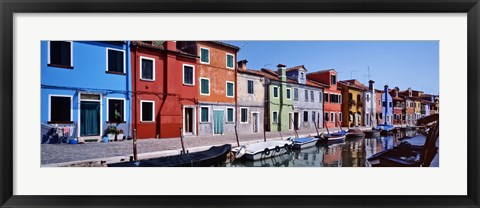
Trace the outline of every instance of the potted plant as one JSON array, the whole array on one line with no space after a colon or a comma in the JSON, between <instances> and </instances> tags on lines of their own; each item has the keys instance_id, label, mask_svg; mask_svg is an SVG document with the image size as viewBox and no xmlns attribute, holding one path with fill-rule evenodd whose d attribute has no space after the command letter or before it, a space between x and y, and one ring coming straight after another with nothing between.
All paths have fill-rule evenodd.
<instances>
[{"instance_id":1,"label":"potted plant","mask_svg":"<svg viewBox=\"0 0 480 208\"><path fill-rule=\"evenodd\" d=\"M110 126L106 129L106 133L109 141L114 141L117 133L117 129L116 126L110 125L112 126Z\"/></svg>"},{"instance_id":2,"label":"potted plant","mask_svg":"<svg viewBox=\"0 0 480 208\"><path fill-rule=\"evenodd\" d=\"M119 129L117 132L117 136L116 137L117 141L123 141L124 135L124 133L122 129Z\"/></svg>"}]
</instances>

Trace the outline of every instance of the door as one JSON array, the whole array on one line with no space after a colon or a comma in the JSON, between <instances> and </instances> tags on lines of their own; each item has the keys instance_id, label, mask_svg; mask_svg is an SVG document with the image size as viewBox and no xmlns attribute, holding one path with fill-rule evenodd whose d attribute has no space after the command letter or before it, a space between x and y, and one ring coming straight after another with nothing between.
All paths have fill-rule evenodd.
<instances>
[{"instance_id":1,"label":"door","mask_svg":"<svg viewBox=\"0 0 480 208\"><path fill-rule=\"evenodd\" d=\"M252 113L252 128L254 133L258 132L258 113Z\"/></svg>"},{"instance_id":2,"label":"door","mask_svg":"<svg viewBox=\"0 0 480 208\"><path fill-rule=\"evenodd\" d=\"M193 135L193 108L184 108L184 130L185 134L188 134Z\"/></svg>"},{"instance_id":3,"label":"door","mask_svg":"<svg viewBox=\"0 0 480 208\"><path fill-rule=\"evenodd\" d=\"M294 114L294 127L297 131L298 130L299 122L299 114L300 113L296 112Z\"/></svg>"},{"instance_id":4,"label":"door","mask_svg":"<svg viewBox=\"0 0 480 208\"><path fill-rule=\"evenodd\" d=\"M223 134L224 132L224 111L222 110L215 110L213 111L214 121L214 134Z\"/></svg>"},{"instance_id":5,"label":"door","mask_svg":"<svg viewBox=\"0 0 480 208\"><path fill-rule=\"evenodd\" d=\"M81 101L80 105L80 136L100 136L100 103L98 102L86 101Z\"/></svg>"}]
</instances>

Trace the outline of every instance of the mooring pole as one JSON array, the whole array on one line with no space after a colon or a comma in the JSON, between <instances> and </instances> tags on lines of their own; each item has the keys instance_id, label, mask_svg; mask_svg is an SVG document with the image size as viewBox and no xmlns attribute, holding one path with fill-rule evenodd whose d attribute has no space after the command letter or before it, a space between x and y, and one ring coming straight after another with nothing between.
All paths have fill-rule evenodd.
<instances>
[{"instance_id":1,"label":"mooring pole","mask_svg":"<svg viewBox=\"0 0 480 208\"><path fill-rule=\"evenodd\" d=\"M235 134L238 148L240 146L239 141L237 129L237 125L234 126L235 132Z\"/></svg>"},{"instance_id":2,"label":"mooring pole","mask_svg":"<svg viewBox=\"0 0 480 208\"><path fill-rule=\"evenodd\" d=\"M185 150L183 138L182 127L179 128L180 132L180 137L182 149L182 154L184 154L187 152Z\"/></svg>"},{"instance_id":3,"label":"mooring pole","mask_svg":"<svg viewBox=\"0 0 480 208\"><path fill-rule=\"evenodd\" d=\"M133 147L134 161L138 161L137 145L137 138L136 129L134 129L134 134L133 143Z\"/></svg>"}]
</instances>

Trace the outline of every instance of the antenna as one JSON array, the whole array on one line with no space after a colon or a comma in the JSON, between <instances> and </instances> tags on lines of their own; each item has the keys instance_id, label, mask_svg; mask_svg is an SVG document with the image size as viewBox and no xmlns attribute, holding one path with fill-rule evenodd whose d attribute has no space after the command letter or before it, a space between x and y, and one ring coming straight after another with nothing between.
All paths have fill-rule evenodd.
<instances>
[{"instance_id":1,"label":"antenna","mask_svg":"<svg viewBox=\"0 0 480 208\"><path fill-rule=\"evenodd\" d=\"M371 80L370 75L370 70L368 65L368 79Z\"/></svg>"},{"instance_id":2,"label":"antenna","mask_svg":"<svg viewBox=\"0 0 480 208\"><path fill-rule=\"evenodd\" d=\"M264 67L265 69L266 66L273 65L271 64L264 64L263 68Z\"/></svg>"}]
</instances>

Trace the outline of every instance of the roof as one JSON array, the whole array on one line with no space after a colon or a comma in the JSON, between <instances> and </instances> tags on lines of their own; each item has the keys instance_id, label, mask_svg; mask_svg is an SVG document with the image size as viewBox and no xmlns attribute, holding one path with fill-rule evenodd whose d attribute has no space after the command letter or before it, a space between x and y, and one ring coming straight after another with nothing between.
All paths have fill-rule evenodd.
<instances>
[{"instance_id":1,"label":"roof","mask_svg":"<svg viewBox=\"0 0 480 208\"><path fill-rule=\"evenodd\" d=\"M270 79L273 80L280 81L280 79L278 77L278 73L270 69L264 68L262 68L261 71L265 76L265 77ZM328 86L309 79L307 79L305 85L307 86L308 86L319 88L323 88ZM299 83L295 80L287 77L287 82L299 85L304 85L304 84Z\"/></svg>"},{"instance_id":2,"label":"roof","mask_svg":"<svg viewBox=\"0 0 480 208\"><path fill-rule=\"evenodd\" d=\"M393 100L401 101L405 101L406 100L400 97L392 97Z\"/></svg>"},{"instance_id":3,"label":"roof","mask_svg":"<svg viewBox=\"0 0 480 208\"><path fill-rule=\"evenodd\" d=\"M328 72L333 70L334 71L336 70L334 69L325 69L327 70L322 70L314 72L307 73L307 75L311 74L315 74Z\"/></svg>"},{"instance_id":4,"label":"roof","mask_svg":"<svg viewBox=\"0 0 480 208\"><path fill-rule=\"evenodd\" d=\"M131 45L133 46L137 46L150 49L162 51L168 51L167 49L162 46L164 45L158 45L145 43L140 41L131 41ZM181 50L177 49L177 50L173 52L175 52L181 55L182 55L194 58L198 58L199 56L185 52Z\"/></svg>"},{"instance_id":5,"label":"roof","mask_svg":"<svg viewBox=\"0 0 480 208\"><path fill-rule=\"evenodd\" d=\"M357 80L353 79L349 80L345 80L337 82L343 85L346 86L347 86L351 88L354 88L358 90L368 90L368 87L364 85Z\"/></svg>"},{"instance_id":6,"label":"roof","mask_svg":"<svg viewBox=\"0 0 480 208\"><path fill-rule=\"evenodd\" d=\"M264 73L261 72L261 71L250 69L239 69L241 68L237 69L238 74L239 73L243 73L252 75L264 77L265 76Z\"/></svg>"},{"instance_id":7,"label":"roof","mask_svg":"<svg viewBox=\"0 0 480 208\"><path fill-rule=\"evenodd\" d=\"M219 41L209 41L215 43L219 45L225 46L231 48L232 48L238 51L239 49L240 51L240 47L233 45L223 42Z\"/></svg>"},{"instance_id":8,"label":"roof","mask_svg":"<svg viewBox=\"0 0 480 208\"><path fill-rule=\"evenodd\" d=\"M294 71L298 70L302 68L306 70L307 72L308 70L303 66L305 65L299 65L297 66L296 66L289 68L286 69L286 72Z\"/></svg>"}]
</instances>

